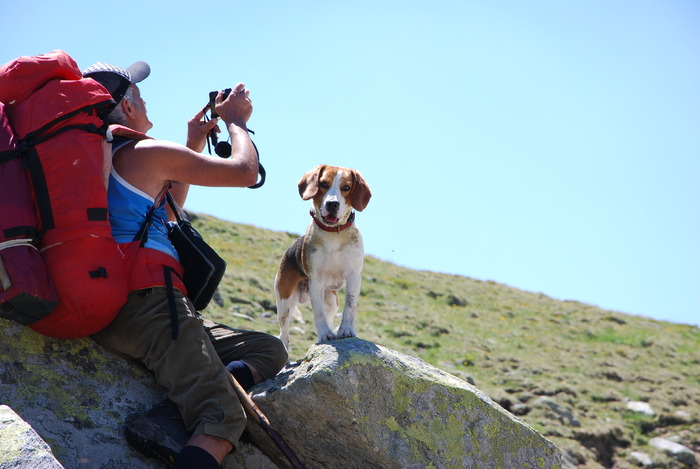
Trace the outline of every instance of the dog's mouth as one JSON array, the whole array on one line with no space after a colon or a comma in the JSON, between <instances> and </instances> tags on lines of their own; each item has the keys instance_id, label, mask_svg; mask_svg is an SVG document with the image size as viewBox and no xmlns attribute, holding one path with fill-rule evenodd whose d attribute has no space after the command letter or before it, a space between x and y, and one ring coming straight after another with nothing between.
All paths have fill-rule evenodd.
<instances>
[{"instance_id":1,"label":"dog's mouth","mask_svg":"<svg viewBox=\"0 0 700 469\"><path fill-rule=\"evenodd\" d=\"M329 213L328 215L323 216L323 220L328 224L333 224L338 222L339 218L336 216Z\"/></svg>"}]
</instances>

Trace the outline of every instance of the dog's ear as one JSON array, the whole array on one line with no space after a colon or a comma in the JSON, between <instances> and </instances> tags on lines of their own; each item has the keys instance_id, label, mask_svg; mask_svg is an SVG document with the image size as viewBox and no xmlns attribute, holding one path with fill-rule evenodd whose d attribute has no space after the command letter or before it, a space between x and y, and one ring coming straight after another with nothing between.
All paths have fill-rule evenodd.
<instances>
[{"instance_id":1,"label":"dog's ear","mask_svg":"<svg viewBox=\"0 0 700 469\"><path fill-rule=\"evenodd\" d=\"M321 172L325 167L327 165L318 165L305 174L298 183L299 193L303 200L308 200L315 196L318 191L318 184Z\"/></svg>"},{"instance_id":2,"label":"dog's ear","mask_svg":"<svg viewBox=\"0 0 700 469\"><path fill-rule=\"evenodd\" d=\"M367 206L371 197L371 192L369 186L358 170L352 170L353 178L353 184L350 195L350 200L354 209L361 211Z\"/></svg>"}]
</instances>

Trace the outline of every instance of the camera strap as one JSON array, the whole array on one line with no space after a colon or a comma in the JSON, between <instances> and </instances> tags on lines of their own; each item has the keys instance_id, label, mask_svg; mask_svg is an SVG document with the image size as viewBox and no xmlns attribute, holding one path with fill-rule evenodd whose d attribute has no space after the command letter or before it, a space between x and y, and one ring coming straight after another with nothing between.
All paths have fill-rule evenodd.
<instances>
[{"instance_id":1,"label":"camera strap","mask_svg":"<svg viewBox=\"0 0 700 469\"><path fill-rule=\"evenodd\" d=\"M213 128L207 136L207 147L209 154L212 154L212 145L216 155L222 158L227 158L231 156L232 147L228 141L223 141L219 142L215 131ZM264 185L266 177L266 170L260 162L260 156L259 151L254 141L251 138L251 143L252 143L257 155L259 180L256 184L247 187L251 189L256 189ZM207 108L213 113L211 106L207 105L204 109L204 122L208 122L210 119L206 112ZM255 134L255 132L250 129L246 128L246 131L250 134Z\"/></svg>"}]
</instances>

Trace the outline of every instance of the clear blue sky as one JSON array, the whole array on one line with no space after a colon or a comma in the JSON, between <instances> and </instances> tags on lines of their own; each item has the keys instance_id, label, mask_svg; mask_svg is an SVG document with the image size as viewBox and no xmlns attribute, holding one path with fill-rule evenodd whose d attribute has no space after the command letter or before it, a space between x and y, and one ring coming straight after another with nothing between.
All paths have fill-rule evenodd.
<instances>
[{"instance_id":1,"label":"clear blue sky","mask_svg":"<svg viewBox=\"0 0 700 469\"><path fill-rule=\"evenodd\" d=\"M187 203L188 209L268 229L302 233L308 222L308 203L299 199L296 184L303 173L320 162L360 169L373 189L373 200L357 218L368 254L408 267L463 275L627 313L695 325L700 322L700 9L698 1L597 0L582 2L543 1L328 1L203 2L125 1L115 4L24 0L0 5L3 34L0 62L59 49L69 52L83 69L99 60L125 66L142 59L150 63L153 72L141 87L157 137L184 143L186 120L205 104L208 91L246 82L255 108L250 122L269 180L261 190L194 188Z\"/></svg>"}]
</instances>

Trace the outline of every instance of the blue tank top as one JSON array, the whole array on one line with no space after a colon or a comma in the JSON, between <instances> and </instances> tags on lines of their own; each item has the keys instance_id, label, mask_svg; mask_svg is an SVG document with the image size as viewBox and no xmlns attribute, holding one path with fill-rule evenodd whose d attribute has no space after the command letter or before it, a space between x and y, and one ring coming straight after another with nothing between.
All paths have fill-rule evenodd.
<instances>
[{"instance_id":1,"label":"blue tank top","mask_svg":"<svg viewBox=\"0 0 700 469\"><path fill-rule=\"evenodd\" d=\"M111 225L113 238L119 243L132 242L138 231L143 225L148 212L154 203L154 199L122 178L112 166L109 178L108 193L109 218ZM168 237L167 223L168 219L164 199L154 212L153 222L148 230L148 237L145 247L155 249L170 255L179 261L179 257Z\"/></svg>"}]
</instances>

